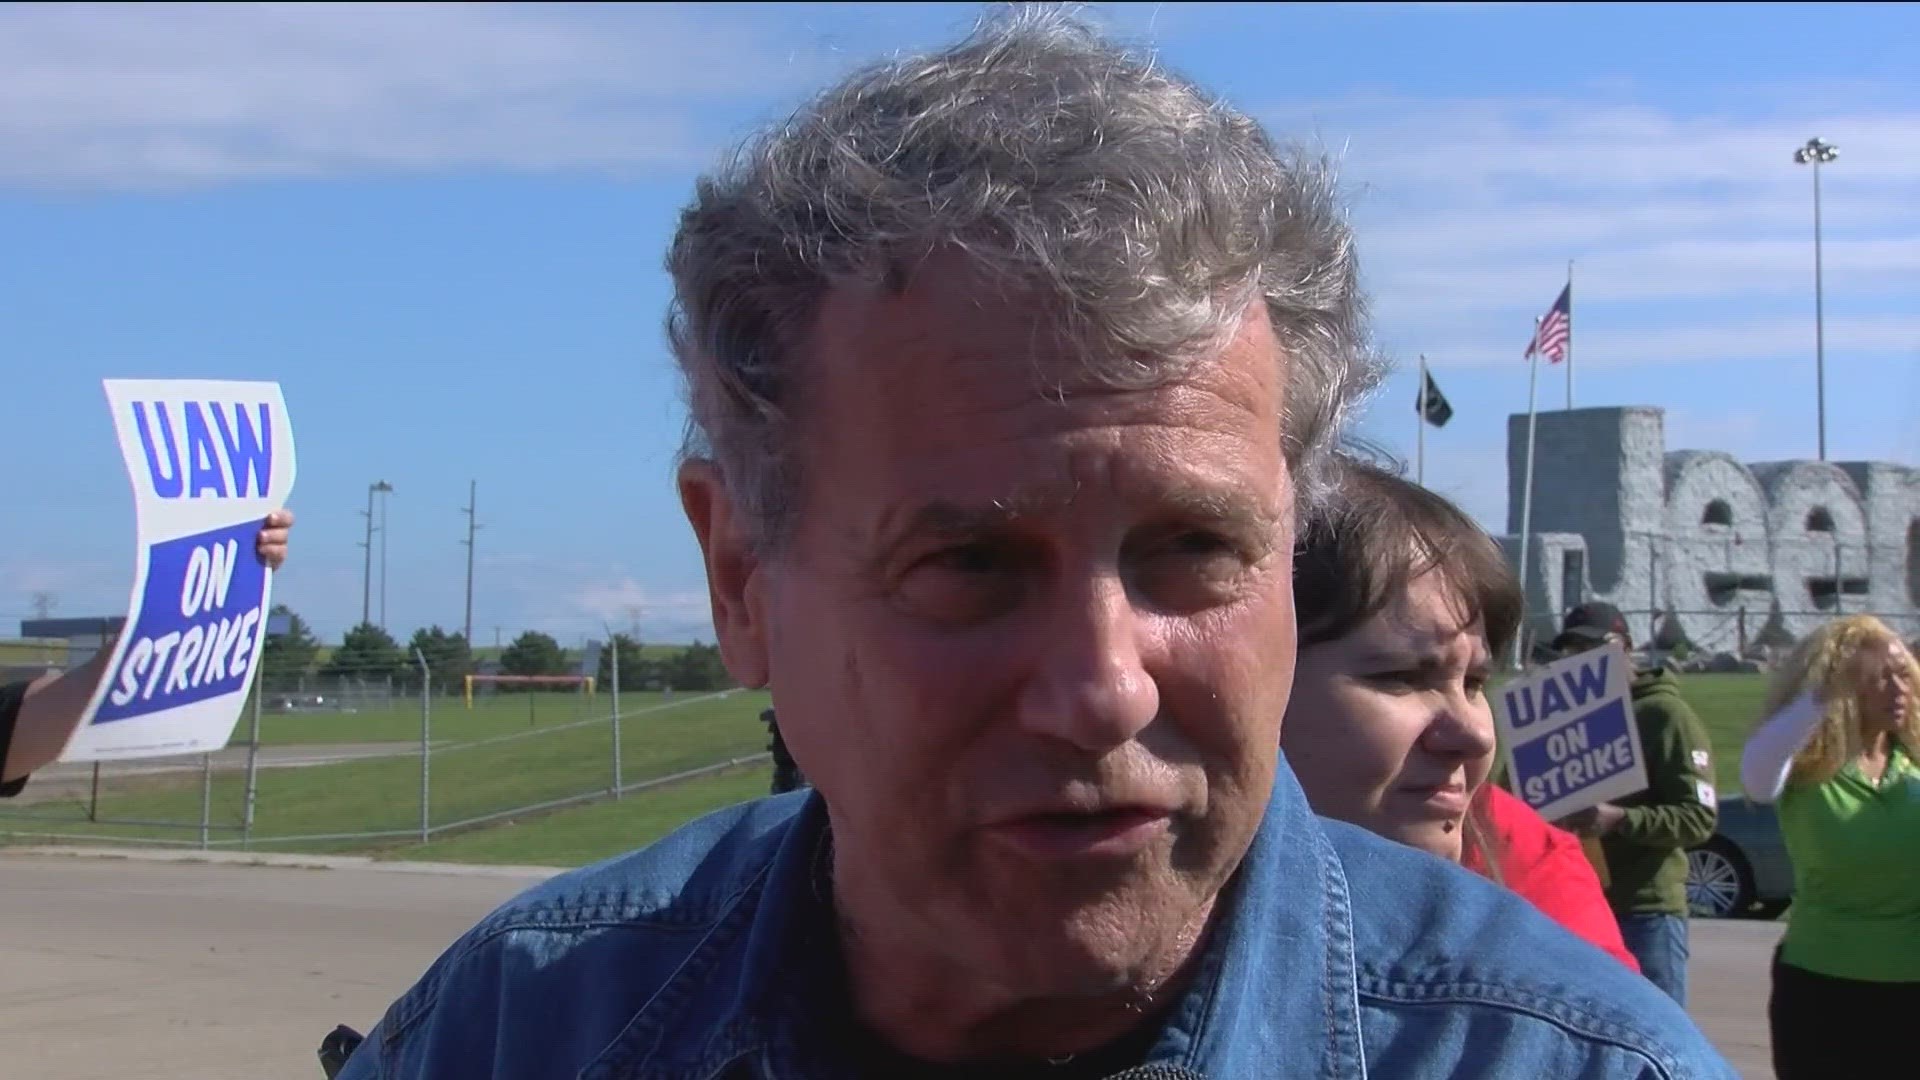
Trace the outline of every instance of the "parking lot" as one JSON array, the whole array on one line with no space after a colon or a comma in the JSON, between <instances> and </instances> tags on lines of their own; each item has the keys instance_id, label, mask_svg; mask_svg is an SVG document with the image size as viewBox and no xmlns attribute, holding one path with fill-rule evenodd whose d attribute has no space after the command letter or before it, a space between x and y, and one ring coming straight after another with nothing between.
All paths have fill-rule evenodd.
<instances>
[{"instance_id":1,"label":"parking lot","mask_svg":"<svg viewBox=\"0 0 1920 1080\"><path fill-rule=\"evenodd\" d=\"M455 936L492 907L543 876L540 871L484 868L426 868L308 860L308 866L263 866L10 852L0 854L0 1034L10 1075L53 1080L248 1080L321 1076L313 1048L336 1022L364 1030ZM1764 1010L1768 956L1781 927L1778 923L1697 921L1694 930L1693 1009L1705 1030L1750 1080L1768 1080Z\"/></svg>"}]
</instances>

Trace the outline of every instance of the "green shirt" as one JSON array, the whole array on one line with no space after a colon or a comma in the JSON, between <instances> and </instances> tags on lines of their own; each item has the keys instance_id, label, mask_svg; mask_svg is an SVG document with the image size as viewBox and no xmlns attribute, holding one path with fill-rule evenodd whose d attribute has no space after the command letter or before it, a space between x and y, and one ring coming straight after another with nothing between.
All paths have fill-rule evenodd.
<instances>
[{"instance_id":1,"label":"green shirt","mask_svg":"<svg viewBox=\"0 0 1920 1080\"><path fill-rule=\"evenodd\" d=\"M1785 963L1831 977L1880 982L1920 982L1920 769L1901 748L1892 750L1881 784L1872 784L1852 762L1826 783L1789 785L1778 802L1778 815L1794 871L1795 895L1781 955Z\"/></svg>"},{"instance_id":2,"label":"green shirt","mask_svg":"<svg viewBox=\"0 0 1920 1080\"><path fill-rule=\"evenodd\" d=\"M1631 687L1633 713L1647 767L1649 786L1642 792L1614 801L1626 811L1620 823L1600 840L1607 870L1606 897L1617 915L1657 913L1686 916L1689 912L1686 890L1688 867L1686 849L1710 839L1717 825L1717 797L1713 782L1710 741L1704 725L1680 693L1680 679L1663 666L1636 674Z\"/></svg>"}]
</instances>

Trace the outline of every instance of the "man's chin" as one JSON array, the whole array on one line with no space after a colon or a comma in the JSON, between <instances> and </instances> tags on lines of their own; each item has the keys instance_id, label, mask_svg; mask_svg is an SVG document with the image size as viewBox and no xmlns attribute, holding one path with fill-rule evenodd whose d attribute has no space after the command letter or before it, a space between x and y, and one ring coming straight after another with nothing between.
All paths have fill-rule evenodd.
<instances>
[{"instance_id":1,"label":"man's chin","mask_svg":"<svg viewBox=\"0 0 1920 1080\"><path fill-rule=\"evenodd\" d=\"M1151 981L1152 973L1182 962L1205 918L1206 906L1187 894L1141 889L1122 887L1093 891L1074 902L1055 901L1046 907L1033 904L1033 892L1026 892L1023 903L1000 906L982 935L993 942L986 950L1018 985L1049 986L1062 995L1103 995Z\"/></svg>"}]
</instances>

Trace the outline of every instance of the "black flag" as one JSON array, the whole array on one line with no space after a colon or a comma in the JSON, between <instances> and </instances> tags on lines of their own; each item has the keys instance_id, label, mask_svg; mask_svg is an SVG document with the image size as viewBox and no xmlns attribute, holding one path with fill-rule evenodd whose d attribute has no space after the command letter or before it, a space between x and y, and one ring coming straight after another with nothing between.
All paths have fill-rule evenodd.
<instances>
[{"instance_id":1,"label":"black flag","mask_svg":"<svg viewBox=\"0 0 1920 1080\"><path fill-rule=\"evenodd\" d=\"M1427 422L1438 428L1444 427L1453 415L1453 410L1428 371L1425 376L1425 388L1423 400L1417 400L1416 407Z\"/></svg>"}]
</instances>

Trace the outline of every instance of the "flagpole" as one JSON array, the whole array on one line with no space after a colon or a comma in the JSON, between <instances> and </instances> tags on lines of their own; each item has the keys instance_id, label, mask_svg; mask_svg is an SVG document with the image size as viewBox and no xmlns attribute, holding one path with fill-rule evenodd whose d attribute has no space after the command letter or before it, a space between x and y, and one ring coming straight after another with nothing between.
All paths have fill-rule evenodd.
<instances>
[{"instance_id":1,"label":"flagpole","mask_svg":"<svg viewBox=\"0 0 1920 1080\"><path fill-rule=\"evenodd\" d=\"M1567 281L1568 301L1568 334L1565 349L1566 375L1566 407L1570 412L1574 406L1574 363L1572 343L1572 316L1573 304L1571 296L1571 290L1573 282L1573 260L1569 260Z\"/></svg>"},{"instance_id":2,"label":"flagpole","mask_svg":"<svg viewBox=\"0 0 1920 1080\"><path fill-rule=\"evenodd\" d=\"M1424 354L1420 354L1419 387L1417 405L1417 459L1416 482L1424 486L1424 432L1427 425L1427 369Z\"/></svg>"},{"instance_id":3,"label":"flagpole","mask_svg":"<svg viewBox=\"0 0 1920 1080\"><path fill-rule=\"evenodd\" d=\"M1529 352L1530 367L1527 447L1523 486L1521 526L1519 541L1519 568L1518 573L1523 599L1523 616L1526 611L1525 599L1529 596L1528 584L1529 576L1528 570L1535 447L1538 350L1533 348ZM1522 654L1526 623L1523 617L1521 633L1514 635L1512 666L1516 671L1522 667ZM1536 337L1540 320L1536 319Z\"/></svg>"}]
</instances>

